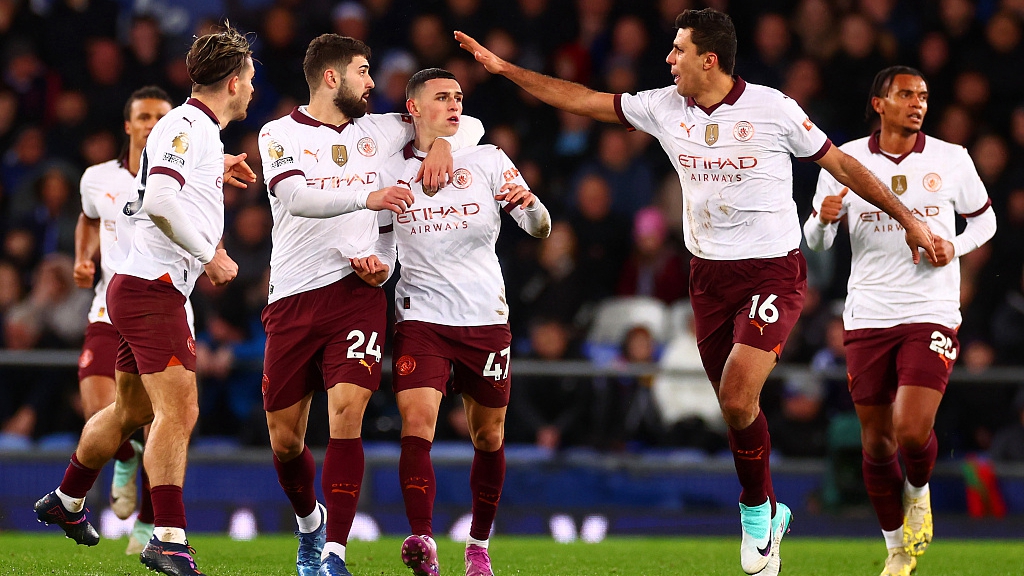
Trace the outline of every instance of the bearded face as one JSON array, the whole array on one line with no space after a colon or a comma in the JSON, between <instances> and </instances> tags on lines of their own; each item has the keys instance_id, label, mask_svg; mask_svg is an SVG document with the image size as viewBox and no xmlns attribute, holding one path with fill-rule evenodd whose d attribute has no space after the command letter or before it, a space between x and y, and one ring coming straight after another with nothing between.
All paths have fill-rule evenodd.
<instances>
[{"instance_id":1,"label":"bearded face","mask_svg":"<svg viewBox=\"0 0 1024 576\"><path fill-rule=\"evenodd\" d=\"M334 104L340 112L349 118L359 118L365 115L367 111L367 102L363 99L364 94L358 94L352 90L349 86L342 84L333 100Z\"/></svg>"}]
</instances>

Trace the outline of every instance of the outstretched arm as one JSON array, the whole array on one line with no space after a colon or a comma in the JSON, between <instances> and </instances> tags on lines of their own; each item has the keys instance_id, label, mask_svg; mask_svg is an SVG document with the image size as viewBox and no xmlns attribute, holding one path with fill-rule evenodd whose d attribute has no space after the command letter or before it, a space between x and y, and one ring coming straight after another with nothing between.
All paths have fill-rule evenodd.
<instances>
[{"instance_id":1,"label":"outstretched arm","mask_svg":"<svg viewBox=\"0 0 1024 576\"><path fill-rule=\"evenodd\" d=\"M838 181L852 190L859 196L885 212L898 221L906 230L906 241L911 250L914 263L920 262L919 248L924 250L930 262L936 262L932 234L927 224L916 218L878 178L858 161L833 145L817 162L823 168L827 170Z\"/></svg>"},{"instance_id":2,"label":"outstretched arm","mask_svg":"<svg viewBox=\"0 0 1024 576\"><path fill-rule=\"evenodd\" d=\"M576 83L540 74L515 65L503 60L463 32L455 31L455 38L463 49L467 51L491 73L503 75L540 100L552 106L578 115L590 117L603 122L620 123L614 108L614 94L598 92Z\"/></svg>"}]
</instances>

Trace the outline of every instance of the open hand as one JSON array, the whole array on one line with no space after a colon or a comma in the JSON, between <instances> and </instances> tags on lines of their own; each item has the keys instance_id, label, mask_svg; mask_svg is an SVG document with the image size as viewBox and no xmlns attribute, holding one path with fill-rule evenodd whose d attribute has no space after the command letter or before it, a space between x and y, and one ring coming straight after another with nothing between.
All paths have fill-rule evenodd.
<instances>
[{"instance_id":1,"label":"open hand","mask_svg":"<svg viewBox=\"0 0 1024 576\"><path fill-rule=\"evenodd\" d=\"M459 42L461 48L473 55L476 60L482 64L487 71L493 74L503 74L508 67L508 63L477 42L474 38L460 31L454 31L455 40Z\"/></svg>"},{"instance_id":2,"label":"open hand","mask_svg":"<svg viewBox=\"0 0 1024 576\"><path fill-rule=\"evenodd\" d=\"M256 183L256 175L245 161L247 154L244 152L238 155L224 154L224 184L228 184L240 188L247 188L247 183Z\"/></svg>"},{"instance_id":3,"label":"open hand","mask_svg":"<svg viewBox=\"0 0 1024 576\"><path fill-rule=\"evenodd\" d=\"M495 199L499 201L503 200L514 206L522 206L524 209L529 207L535 203L536 199L535 195L528 189L521 185L513 183L506 183L501 188L501 193L495 195Z\"/></svg>"}]
</instances>

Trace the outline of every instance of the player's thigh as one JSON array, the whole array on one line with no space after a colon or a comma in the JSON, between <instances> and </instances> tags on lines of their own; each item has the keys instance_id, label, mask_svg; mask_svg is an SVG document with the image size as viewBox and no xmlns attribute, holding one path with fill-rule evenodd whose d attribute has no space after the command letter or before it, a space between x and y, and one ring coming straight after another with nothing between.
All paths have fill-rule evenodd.
<instances>
[{"instance_id":1,"label":"player's thigh","mask_svg":"<svg viewBox=\"0 0 1024 576\"><path fill-rule=\"evenodd\" d=\"M152 401L144 385L141 377L137 374L115 371L115 396L114 403L116 408L124 420L136 426L148 425L152 420L154 415Z\"/></svg>"},{"instance_id":2,"label":"player's thigh","mask_svg":"<svg viewBox=\"0 0 1024 576\"><path fill-rule=\"evenodd\" d=\"M191 428L194 424L198 416L198 394L195 373L180 366L171 366L160 372L141 375L141 379L152 404L155 417L163 419Z\"/></svg>"},{"instance_id":3,"label":"player's thigh","mask_svg":"<svg viewBox=\"0 0 1024 576\"><path fill-rule=\"evenodd\" d=\"M316 301L315 294L304 292L269 303L263 310L261 318L266 336L262 390L265 410L268 414L268 425L273 420L271 430L297 431L298 420L302 417L302 429L304 438L305 421L304 417L308 412L308 400L314 390L323 388L323 380L320 365L325 340L315 333L314 308Z\"/></svg>"},{"instance_id":4,"label":"player's thigh","mask_svg":"<svg viewBox=\"0 0 1024 576\"><path fill-rule=\"evenodd\" d=\"M84 416L86 420L100 410L114 402L115 398L115 383L114 378L110 377L94 375L85 377L79 381L79 388Z\"/></svg>"},{"instance_id":5,"label":"player's thigh","mask_svg":"<svg viewBox=\"0 0 1024 576\"><path fill-rule=\"evenodd\" d=\"M111 324L100 322L93 322L88 325L78 363L78 376L80 392L86 419L114 401L114 389L115 367L120 339L118 334Z\"/></svg>"},{"instance_id":6,"label":"player's thigh","mask_svg":"<svg viewBox=\"0 0 1024 576\"><path fill-rule=\"evenodd\" d=\"M727 360L735 349L734 344L743 344L779 356L793 327L799 318L806 294L806 263L799 251L793 251L789 255L777 258L733 261L712 261L696 258L691 263L691 276L690 289L695 331L699 350L705 370L711 382L721 382Z\"/></svg>"},{"instance_id":7,"label":"player's thigh","mask_svg":"<svg viewBox=\"0 0 1024 576\"><path fill-rule=\"evenodd\" d=\"M354 281L350 279L353 274L331 286L338 294L336 298L326 299L327 293L320 296L331 305L321 307L323 314L318 320L318 329L325 337L322 369L325 383L328 388L339 383L355 384L371 392L379 388L382 371L381 367L382 353L385 339L387 304L383 290L368 286L356 277Z\"/></svg>"},{"instance_id":8,"label":"player's thigh","mask_svg":"<svg viewBox=\"0 0 1024 576\"><path fill-rule=\"evenodd\" d=\"M190 371L195 372L195 345L185 308L186 298L170 284L157 280L145 280L135 277L115 274L108 287L108 298L110 318L124 344L119 345L116 369L125 372L135 372L141 374L159 373L170 367L181 366Z\"/></svg>"},{"instance_id":9,"label":"player's thigh","mask_svg":"<svg viewBox=\"0 0 1024 576\"><path fill-rule=\"evenodd\" d=\"M451 375L453 354L450 339L440 331L446 328L434 324L417 321L403 321L396 325L393 346L393 366L392 387L396 394L406 390L429 388L437 391L442 395L447 394L447 385Z\"/></svg>"},{"instance_id":10,"label":"player's thigh","mask_svg":"<svg viewBox=\"0 0 1024 576\"><path fill-rule=\"evenodd\" d=\"M733 347L726 361L719 387L719 396L724 409L729 402L739 402L743 405L748 405L757 401L764 384L770 373L777 363L777 357L774 352L766 351L737 342Z\"/></svg>"},{"instance_id":11,"label":"player's thigh","mask_svg":"<svg viewBox=\"0 0 1024 576\"><path fill-rule=\"evenodd\" d=\"M895 401L898 384L896 362L900 339L899 335L890 328L872 329L845 330L844 341L848 378L848 387L854 404L858 406L889 406Z\"/></svg>"},{"instance_id":12,"label":"player's thigh","mask_svg":"<svg viewBox=\"0 0 1024 576\"><path fill-rule=\"evenodd\" d=\"M510 396L511 374L511 334L507 324L458 328L453 344L454 364L453 392L469 396L477 403L485 407L502 408L508 405Z\"/></svg>"},{"instance_id":13,"label":"player's thigh","mask_svg":"<svg viewBox=\"0 0 1024 576\"><path fill-rule=\"evenodd\" d=\"M278 410L266 410L267 425L272 449L281 461L287 461L299 455L303 450L308 421L308 416L313 392L311 391L298 401Z\"/></svg>"},{"instance_id":14,"label":"player's thigh","mask_svg":"<svg viewBox=\"0 0 1024 576\"><path fill-rule=\"evenodd\" d=\"M928 323L901 325L896 327L901 341L896 356L896 368L899 387L910 386L927 388L937 391L941 397L945 390L956 360L959 355L959 342L955 330L940 325Z\"/></svg>"}]
</instances>

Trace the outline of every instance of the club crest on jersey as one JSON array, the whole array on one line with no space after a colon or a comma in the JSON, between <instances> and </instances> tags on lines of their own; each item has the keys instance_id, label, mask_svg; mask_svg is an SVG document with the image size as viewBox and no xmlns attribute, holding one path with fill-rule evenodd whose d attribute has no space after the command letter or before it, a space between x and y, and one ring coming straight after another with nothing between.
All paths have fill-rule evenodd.
<instances>
[{"instance_id":1,"label":"club crest on jersey","mask_svg":"<svg viewBox=\"0 0 1024 576\"><path fill-rule=\"evenodd\" d=\"M705 135L705 142L709 145L714 145L718 141L719 137L719 128L718 124L710 124L706 126Z\"/></svg>"},{"instance_id":2,"label":"club crest on jersey","mask_svg":"<svg viewBox=\"0 0 1024 576\"><path fill-rule=\"evenodd\" d=\"M924 176L923 185L926 190L930 192L936 192L942 188L942 180L938 173L929 173Z\"/></svg>"},{"instance_id":3,"label":"club crest on jersey","mask_svg":"<svg viewBox=\"0 0 1024 576\"><path fill-rule=\"evenodd\" d=\"M284 147L274 140L269 140L267 146L267 151L268 157L272 160L278 160L282 158L284 154Z\"/></svg>"},{"instance_id":4,"label":"club crest on jersey","mask_svg":"<svg viewBox=\"0 0 1024 576\"><path fill-rule=\"evenodd\" d=\"M749 121L740 121L735 124L733 130L733 135L736 140L745 142L752 138L754 134L754 127Z\"/></svg>"},{"instance_id":5,"label":"club crest on jersey","mask_svg":"<svg viewBox=\"0 0 1024 576\"><path fill-rule=\"evenodd\" d=\"M464 189L469 187L472 183L472 176L469 170L465 168L460 168L454 172L452 182L455 187L459 189Z\"/></svg>"},{"instance_id":6,"label":"club crest on jersey","mask_svg":"<svg viewBox=\"0 0 1024 576\"><path fill-rule=\"evenodd\" d=\"M894 175L892 177L891 188L894 193L899 196L900 195L907 191L907 177L904 175Z\"/></svg>"},{"instance_id":7,"label":"club crest on jersey","mask_svg":"<svg viewBox=\"0 0 1024 576\"><path fill-rule=\"evenodd\" d=\"M187 133L183 132L179 132L172 140L172 149L179 154L183 154L188 150L190 143L190 139Z\"/></svg>"},{"instance_id":8,"label":"club crest on jersey","mask_svg":"<svg viewBox=\"0 0 1024 576\"><path fill-rule=\"evenodd\" d=\"M357 142L357 149L362 156L371 157L375 155L377 151L377 146L374 140L370 137L364 137Z\"/></svg>"},{"instance_id":9,"label":"club crest on jersey","mask_svg":"<svg viewBox=\"0 0 1024 576\"><path fill-rule=\"evenodd\" d=\"M93 353L91 349L84 349L79 358L78 364L79 368L83 369L89 367L92 363L94 357Z\"/></svg>"},{"instance_id":10,"label":"club crest on jersey","mask_svg":"<svg viewBox=\"0 0 1024 576\"><path fill-rule=\"evenodd\" d=\"M334 144L336 145L332 145L332 160L340 167L342 167L348 163L348 153L345 145Z\"/></svg>"}]
</instances>

